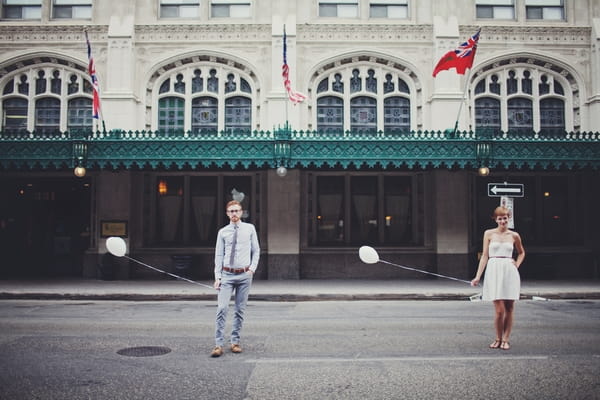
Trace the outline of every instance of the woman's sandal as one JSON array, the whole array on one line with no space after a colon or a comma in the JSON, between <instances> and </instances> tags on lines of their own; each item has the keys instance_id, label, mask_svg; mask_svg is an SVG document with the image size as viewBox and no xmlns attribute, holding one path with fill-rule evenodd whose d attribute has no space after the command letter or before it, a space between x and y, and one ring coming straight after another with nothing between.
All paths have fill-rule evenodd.
<instances>
[{"instance_id":1,"label":"woman's sandal","mask_svg":"<svg viewBox=\"0 0 600 400\"><path fill-rule=\"evenodd\" d=\"M495 339L495 341L489 345L489 348L493 349L497 349L500 348L503 342L502 343L501 339Z\"/></svg>"},{"instance_id":2,"label":"woman's sandal","mask_svg":"<svg viewBox=\"0 0 600 400\"><path fill-rule=\"evenodd\" d=\"M502 341L500 347L500 349L505 350L509 350L510 348L510 342L508 341Z\"/></svg>"}]
</instances>

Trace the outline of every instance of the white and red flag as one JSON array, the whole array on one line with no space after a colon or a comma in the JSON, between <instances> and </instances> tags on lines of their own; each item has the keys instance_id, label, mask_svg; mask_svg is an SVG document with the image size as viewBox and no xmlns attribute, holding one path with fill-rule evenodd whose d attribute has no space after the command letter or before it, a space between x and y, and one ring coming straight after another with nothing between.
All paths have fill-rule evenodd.
<instances>
[{"instance_id":1,"label":"white and red flag","mask_svg":"<svg viewBox=\"0 0 600 400\"><path fill-rule=\"evenodd\" d=\"M287 63L287 47L286 40L287 40L285 28L284 26L283 41L283 57L282 74L284 85L288 94L289 99L295 105L303 101L307 98L304 94L294 91L291 87L291 83L289 79L289 67Z\"/></svg>"},{"instance_id":2,"label":"white and red flag","mask_svg":"<svg viewBox=\"0 0 600 400\"><path fill-rule=\"evenodd\" d=\"M433 77L435 77L440 71L455 68L458 74L465 74L466 70L471 68L474 60L475 55L480 34L480 29L475 34L468 39L468 41L461 44L454 50L447 52L438 62L433 71Z\"/></svg>"},{"instance_id":3,"label":"white and red flag","mask_svg":"<svg viewBox=\"0 0 600 400\"><path fill-rule=\"evenodd\" d=\"M99 89L99 85L96 73L94 59L92 54L91 47L88 36L87 31L85 31L85 36L87 45L88 59L88 72L90 76L92 83L93 93L92 114L94 119L99 119L100 115L100 104Z\"/></svg>"}]
</instances>

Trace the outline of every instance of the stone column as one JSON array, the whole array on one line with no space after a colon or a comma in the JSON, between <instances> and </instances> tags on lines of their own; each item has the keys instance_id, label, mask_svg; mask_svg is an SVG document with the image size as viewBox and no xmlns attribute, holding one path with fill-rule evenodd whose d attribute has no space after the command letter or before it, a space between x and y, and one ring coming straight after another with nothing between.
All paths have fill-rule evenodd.
<instances>
[{"instance_id":1,"label":"stone column","mask_svg":"<svg viewBox=\"0 0 600 400\"><path fill-rule=\"evenodd\" d=\"M435 186L435 196L436 236L437 272L444 275L451 276L461 279L469 279L469 265L473 261L469 259L469 229L472 218L470 207L469 179L468 172L460 171L436 170L434 174Z\"/></svg>"},{"instance_id":2,"label":"stone column","mask_svg":"<svg viewBox=\"0 0 600 400\"><path fill-rule=\"evenodd\" d=\"M433 88L431 99L431 115L436 117L431 119L431 129L438 131L443 131L447 129L453 129L456 121L463 95L466 76L457 74L455 69L451 69L439 72L435 78L431 77ZM430 68L432 74L435 66L444 54L456 48L461 41L468 38L460 38L458 22L456 17L450 16L446 22L442 17L435 16L433 29L434 33L434 48L433 63ZM468 112L468 108L467 104L463 104L460 115L458 129L461 130L469 130Z\"/></svg>"},{"instance_id":3,"label":"stone column","mask_svg":"<svg viewBox=\"0 0 600 400\"><path fill-rule=\"evenodd\" d=\"M107 42L106 69L106 77L100 77L102 110L107 130L116 129L135 130L144 125L142 121L138 120L137 106L138 100L135 94L135 72L136 59L134 53L134 15L114 15L110 19Z\"/></svg>"},{"instance_id":4,"label":"stone column","mask_svg":"<svg viewBox=\"0 0 600 400\"><path fill-rule=\"evenodd\" d=\"M285 279L299 279L300 273L299 251L300 247L300 216L301 212L300 197L300 171L296 169L288 169L286 177L279 177L274 170L268 171L267 227L268 231L268 279L272 280Z\"/></svg>"}]
</instances>

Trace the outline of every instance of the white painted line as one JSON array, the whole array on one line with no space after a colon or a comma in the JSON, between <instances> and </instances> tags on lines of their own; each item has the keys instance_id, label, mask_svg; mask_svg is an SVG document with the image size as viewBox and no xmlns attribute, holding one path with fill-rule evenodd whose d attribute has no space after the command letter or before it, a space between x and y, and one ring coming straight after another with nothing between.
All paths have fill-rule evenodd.
<instances>
[{"instance_id":1,"label":"white painted line","mask_svg":"<svg viewBox=\"0 0 600 400\"><path fill-rule=\"evenodd\" d=\"M315 357L309 358L270 358L248 359L243 361L249 363L270 363L274 364L283 363L345 363L368 362L410 362L433 361L499 361L514 360L518 361L523 360L549 360L550 356L508 356L470 356L466 357L446 356L442 357L436 356L429 357L415 356L398 357L354 358Z\"/></svg>"}]
</instances>

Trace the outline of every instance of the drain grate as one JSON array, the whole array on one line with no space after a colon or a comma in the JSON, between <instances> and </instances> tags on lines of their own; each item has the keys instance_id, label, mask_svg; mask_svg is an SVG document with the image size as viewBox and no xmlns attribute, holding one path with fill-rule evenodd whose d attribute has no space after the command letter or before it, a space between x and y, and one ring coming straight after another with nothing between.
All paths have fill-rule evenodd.
<instances>
[{"instance_id":1,"label":"drain grate","mask_svg":"<svg viewBox=\"0 0 600 400\"><path fill-rule=\"evenodd\" d=\"M125 348L117 351L117 354L124 356L137 357L147 357L163 355L171 352L171 348L160 346L143 346L139 347L135 347Z\"/></svg>"}]
</instances>

